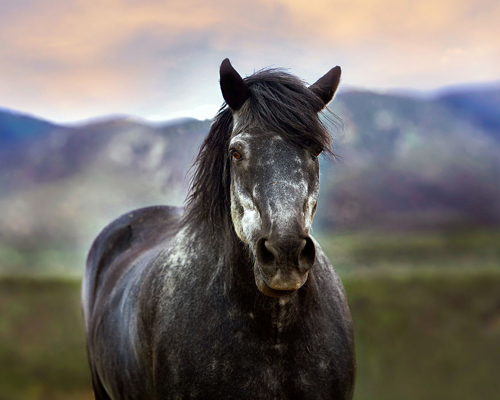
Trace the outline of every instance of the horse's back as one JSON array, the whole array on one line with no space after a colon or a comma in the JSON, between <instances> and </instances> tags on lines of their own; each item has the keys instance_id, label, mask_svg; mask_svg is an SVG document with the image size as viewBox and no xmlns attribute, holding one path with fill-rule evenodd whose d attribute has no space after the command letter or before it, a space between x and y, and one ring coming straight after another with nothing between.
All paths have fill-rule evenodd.
<instances>
[{"instance_id":1,"label":"horse's back","mask_svg":"<svg viewBox=\"0 0 500 400\"><path fill-rule=\"evenodd\" d=\"M123 215L104 228L94 241L88 255L86 265L82 290L82 299L85 321L87 326L99 292L110 293L112 286L133 263L133 261L142 255L155 249L159 252L174 232L182 209L168 206L153 206L135 210Z\"/></svg>"}]
</instances>

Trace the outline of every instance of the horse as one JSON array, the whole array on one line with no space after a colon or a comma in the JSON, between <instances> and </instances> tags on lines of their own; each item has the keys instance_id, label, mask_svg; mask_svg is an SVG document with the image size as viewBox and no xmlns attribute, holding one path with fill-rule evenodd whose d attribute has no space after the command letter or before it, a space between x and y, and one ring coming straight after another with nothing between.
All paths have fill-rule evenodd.
<instances>
[{"instance_id":1,"label":"horse","mask_svg":"<svg viewBox=\"0 0 500 400\"><path fill-rule=\"evenodd\" d=\"M342 283L320 246L309 233L318 201L320 152L332 154L331 136L320 118L321 112L335 95L342 70L336 66L311 86L282 69L263 69L243 79L226 58L220 66L220 85L224 102L216 116L194 162L190 186L184 209L166 206L152 206L127 213L108 225L94 241L88 255L82 287L82 304L93 389L97 400L184 399L352 399L356 369L352 321Z\"/></svg>"}]
</instances>

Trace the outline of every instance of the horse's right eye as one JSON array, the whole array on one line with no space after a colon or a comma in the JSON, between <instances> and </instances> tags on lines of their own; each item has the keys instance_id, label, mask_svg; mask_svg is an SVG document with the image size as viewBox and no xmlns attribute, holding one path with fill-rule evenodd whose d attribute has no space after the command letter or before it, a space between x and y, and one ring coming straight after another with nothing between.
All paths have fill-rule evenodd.
<instances>
[{"instance_id":1,"label":"horse's right eye","mask_svg":"<svg viewBox=\"0 0 500 400\"><path fill-rule=\"evenodd\" d=\"M232 157L236 160L240 160L242 157L241 153L239 153L239 152L235 150L231 152Z\"/></svg>"}]
</instances>

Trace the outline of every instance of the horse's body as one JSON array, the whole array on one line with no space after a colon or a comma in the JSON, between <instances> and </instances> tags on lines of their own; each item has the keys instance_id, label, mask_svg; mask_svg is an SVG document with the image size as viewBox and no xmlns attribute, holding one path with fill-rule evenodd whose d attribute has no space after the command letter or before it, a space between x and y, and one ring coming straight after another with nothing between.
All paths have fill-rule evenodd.
<instances>
[{"instance_id":1,"label":"horse's body","mask_svg":"<svg viewBox=\"0 0 500 400\"><path fill-rule=\"evenodd\" d=\"M231 66L228 79L221 70L221 85L228 107L219 113L201 150L186 211L172 207L153 207L137 210L114 221L96 239L89 254L82 292L88 351L96 399L182 399L186 398L255 399L352 399L355 369L352 324L342 284L320 247L308 234L317 199L317 161L308 148L322 142L301 145L277 136L268 141L245 139L250 131L242 109L250 96L258 98L259 94L250 77L240 82ZM270 163L252 161L257 155L294 154L273 169ZM280 74L271 72L255 81L264 82ZM314 96L325 104L331 99L321 93ZM264 180L250 185L249 176Z\"/></svg>"}]
</instances>

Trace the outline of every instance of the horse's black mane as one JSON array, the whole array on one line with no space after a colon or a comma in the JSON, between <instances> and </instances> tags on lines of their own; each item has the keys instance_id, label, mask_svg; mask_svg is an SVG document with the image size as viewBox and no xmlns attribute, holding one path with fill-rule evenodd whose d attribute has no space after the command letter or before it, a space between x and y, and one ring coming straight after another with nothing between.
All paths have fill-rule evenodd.
<instances>
[{"instance_id":1,"label":"horse's black mane","mask_svg":"<svg viewBox=\"0 0 500 400\"><path fill-rule=\"evenodd\" d=\"M264 69L244 79L251 91L251 96L238 112L238 130L244 131L250 129L254 132L279 134L284 138L315 153L324 152L332 156L331 145L332 139L327 129L320 119L318 113L324 106L323 102L298 78L280 69ZM228 145L233 128L233 114L225 103L215 117L210 130L202 145L194 165L194 172L191 179L189 192L186 203L184 223L194 223L199 224L207 222L208 227L213 228L222 236L232 231L230 215L230 186Z\"/></svg>"}]
</instances>

